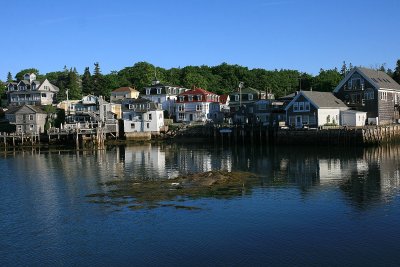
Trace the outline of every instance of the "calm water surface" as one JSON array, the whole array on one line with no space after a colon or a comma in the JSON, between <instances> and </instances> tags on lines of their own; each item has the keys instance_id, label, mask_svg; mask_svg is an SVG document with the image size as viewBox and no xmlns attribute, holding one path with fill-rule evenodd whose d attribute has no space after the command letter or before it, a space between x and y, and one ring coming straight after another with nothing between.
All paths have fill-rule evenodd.
<instances>
[{"instance_id":1,"label":"calm water surface","mask_svg":"<svg viewBox=\"0 0 400 267\"><path fill-rule=\"evenodd\" d=\"M219 146L155 145L142 146L116 147L103 151L85 152L63 151L30 151L10 153L0 152L0 266L400 266L400 146L362 149L344 149L293 147L276 148L244 147L224 148ZM258 174L260 183L251 188L244 188L242 194L223 198L206 197L186 200L180 204L200 208L195 210L179 209L172 206L131 210L128 206L92 203L88 195L107 191L103 183L124 180L168 179L184 174L211 170L248 171Z\"/></svg>"}]
</instances>

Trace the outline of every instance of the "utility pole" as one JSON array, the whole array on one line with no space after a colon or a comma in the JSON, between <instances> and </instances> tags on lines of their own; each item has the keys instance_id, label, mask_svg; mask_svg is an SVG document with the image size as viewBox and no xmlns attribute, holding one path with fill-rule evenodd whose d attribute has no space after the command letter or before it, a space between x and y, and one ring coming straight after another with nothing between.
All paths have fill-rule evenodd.
<instances>
[{"instance_id":1,"label":"utility pole","mask_svg":"<svg viewBox=\"0 0 400 267\"><path fill-rule=\"evenodd\" d=\"M244 85L244 82L239 82L239 86L238 84L239 90L239 107L243 106L242 105L242 94L241 92Z\"/></svg>"}]
</instances>

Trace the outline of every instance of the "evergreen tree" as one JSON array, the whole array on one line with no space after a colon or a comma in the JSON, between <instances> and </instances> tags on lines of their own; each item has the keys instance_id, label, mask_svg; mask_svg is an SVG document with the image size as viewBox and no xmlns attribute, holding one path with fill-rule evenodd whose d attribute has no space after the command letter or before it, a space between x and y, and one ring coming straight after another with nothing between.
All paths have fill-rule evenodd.
<instances>
[{"instance_id":1,"label":"evergreen tree","mask_svg":"<svg viewBox=\"0 0 400 267\"><path fill-rule=\"evenodd\" d=\"M94 95L98 96L102 95L102 93L104 90L104 88L103 88L105 84L103 79L103 75L101 73L100 67L98 62L94 63L94 73L92 77L93 91Z\"/></svg>"},{"instance_id":2,"label":"evergreen tree","mask_svg":"<svg viewBox=\"0 0 400 267\"><path fill-rule=\"evenodd\" d=\"M13 78L11 72L8 72L7 77L7 82L12 82L13 80Z\"/></svg>"},{"instance_id":3,"label":"evergreen tree","mask_svg":"<svg viewBox=\"0 0 400 267\"><path fill-rule=\"evenodd\" d=\"M347 73L347 70L348 72L347 66L345 61L343 61L343 62L340 73L342 76L343 77L345 77Z\"/></svg>"},{"instance_id":4,"label":"evergreen tree","mask_svg":"<svg viewBox=\"0 0 400 267\"><path fill-rule=\"evenodd\" d=\"M400 84L400 58L398 61L397 59L396 67L393 73L393 74L392 78L398 83Z\"/></svg>"},{"instance_id":5,"label":"evergreen tree","mask_svg":"<svg viewBox=\"0 0 400 267\"><path fill-rule=\"evenodd\" d=\"M69 99L81 99L81 88L79 80L79 76L75 68L73 69L71 68L68 73L66 84L66 89L70 90L69 91Z\"/></svg>"},{"instance_id":6,"label":"evergreen tree","mask_svg":"<svg viewBox=\"0 0 400 267\"><path fill-rule=\"evenodd\" d=\"M82 79L82 91L84 95L94 94L93 93L93 88L92 77L90 72L89 67L86 67L83 74Z\"/></svg>"}]
</instances>

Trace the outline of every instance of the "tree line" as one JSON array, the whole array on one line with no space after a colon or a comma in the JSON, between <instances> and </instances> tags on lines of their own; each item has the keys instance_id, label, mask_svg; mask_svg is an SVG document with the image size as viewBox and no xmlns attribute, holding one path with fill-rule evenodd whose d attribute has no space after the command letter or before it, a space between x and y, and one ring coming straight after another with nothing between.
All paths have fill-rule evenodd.
<instances>
[{"instance_id":1,"label":"tree line","mask_svg":"<svg viewBox=\"0 0 400 267\"><path fill-rule=\"evenodd\" d=\"M273 93L277 98L294 92L298 90L332 91L344 76L353 66L344 62L340 69L335 68L326 70L321 69L316 76L296 70L283 69L267 70L259 68L251 69L243 66L224 63L216 66L188 66L181 68L164 69L153 65L147 62L139 62L130 67L126 67L119 71L113 71L106 75L101 72L100 64L96 61L91 72L89 67L85 68L84 72L81 76L75 68L65 66L62 70L41 74L38 69L33 68L21 70L14 76L9 72L7 76L7 82L22 80L25 73L36 73L38 81L46 78L60 89L58 96L59 101L67 99L67 89L69 99L80 99L84 95L92 94L101 95L108 99L112 90L126 86L133 87L143 93L143 88L150 85L155 76L163 84L188 88L199 87L218 94L226 94L236 90L240 81L244 82L245 86ZM394 71L385 68L385 64L376 68L389 74L395 80L400 84L400 60L398 60ZM4 87L0 93L4 95Z\"/></svg>"}]
</instances>

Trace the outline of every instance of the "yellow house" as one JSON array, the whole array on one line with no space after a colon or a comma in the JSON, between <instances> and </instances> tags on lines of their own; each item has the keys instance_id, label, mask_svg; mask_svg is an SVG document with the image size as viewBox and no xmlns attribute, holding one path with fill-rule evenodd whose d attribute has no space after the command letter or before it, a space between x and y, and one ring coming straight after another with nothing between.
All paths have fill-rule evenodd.
<instances>
[{"instance_id":1,"label":"yellow house","mask_svg":"<svg viewBox=\"0 0 400 267\"><path fill-rule=\"evenodd\" d=\"M110 101L113 102L120 100L127 99L137 99L139 96L139 91L136 90L136 89L129 87L120 87L122 88L115 89L115 90L111 92Z\"/></svg>"},{"instance_id":2,"label":"yellow house","mask_svg":"<svg viewBox=\"0 0 400 267\"><path fill-rule=\"evenodd\" d=\"M112 112L117 115L117 119L121 119L122 117L122 115L121 104L117 103L111 103L111 112Z\"/></svg>"}]
</instances>

